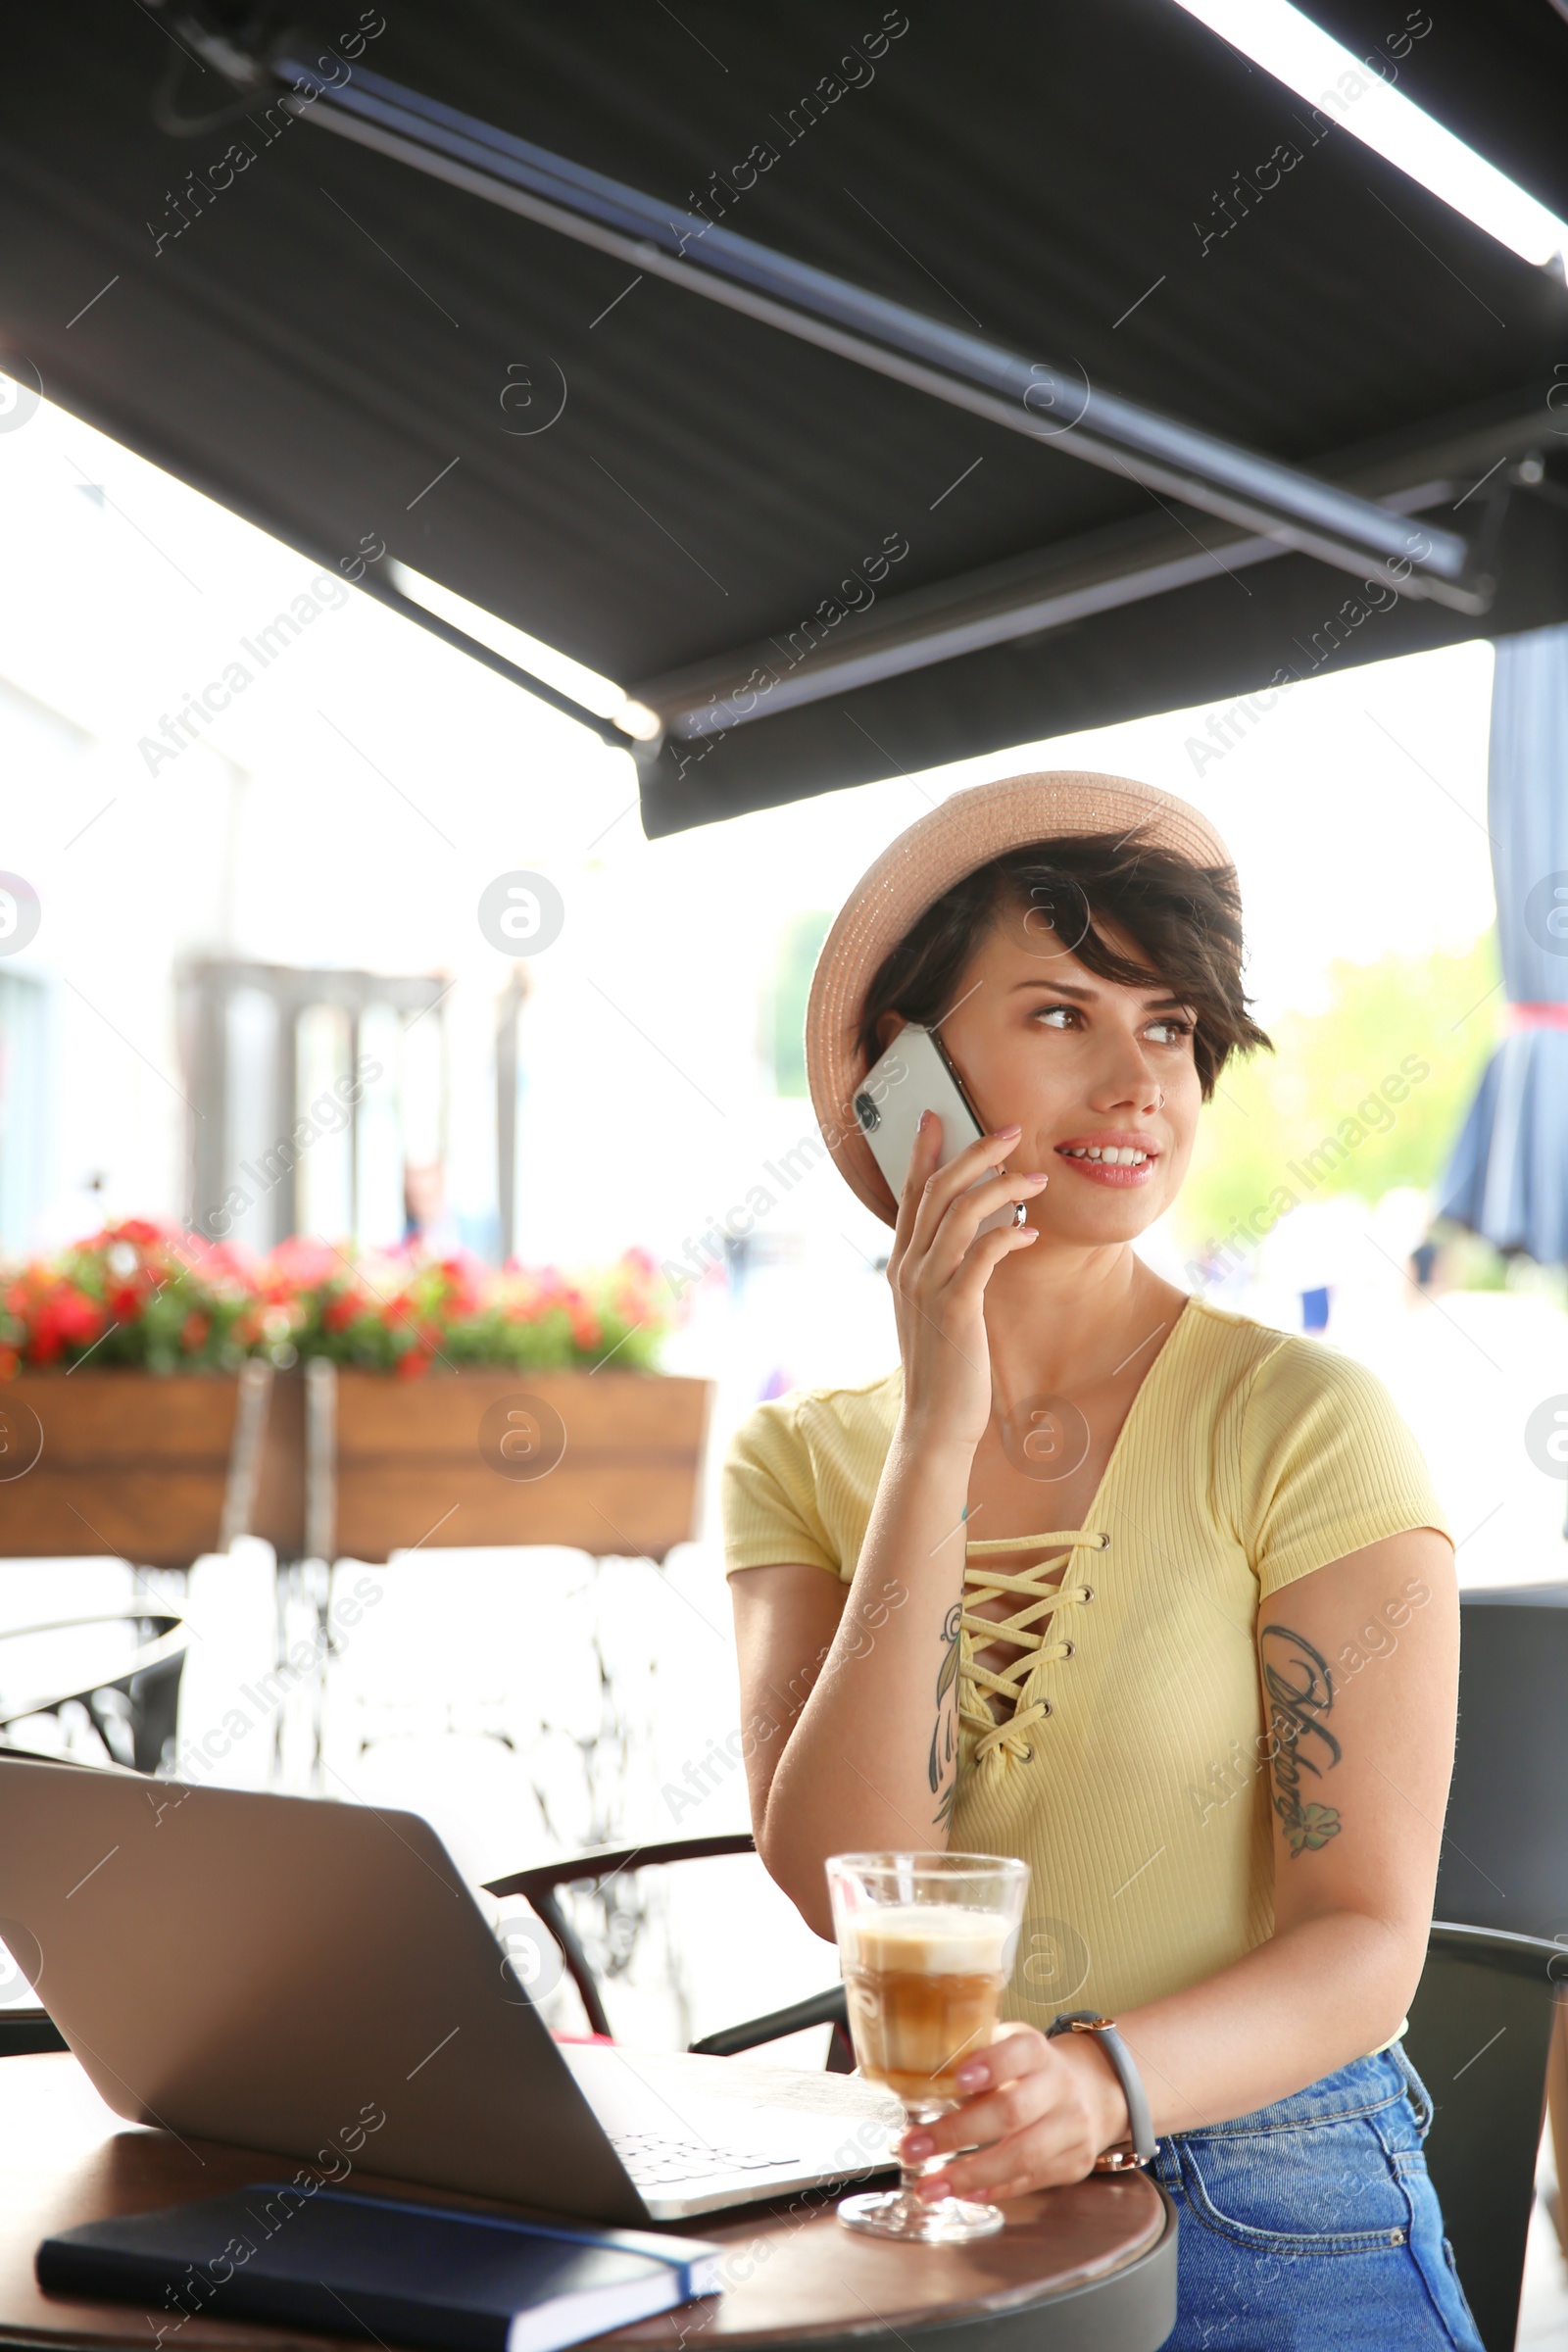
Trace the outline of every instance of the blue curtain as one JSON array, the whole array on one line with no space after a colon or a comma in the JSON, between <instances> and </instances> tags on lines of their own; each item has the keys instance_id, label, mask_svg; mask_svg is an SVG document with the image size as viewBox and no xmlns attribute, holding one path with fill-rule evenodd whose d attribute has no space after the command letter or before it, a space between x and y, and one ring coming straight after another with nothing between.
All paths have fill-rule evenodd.
<instances>
[{"instance_id":1,"label":"blue curtain","mask_svg":"<svg viewBox=\"0 0 1568 2352\"><path fill-rule=\"evenodd\" d=\"M1504 988L1509 1004L1526 1008L1486 1070L1439 1188L1437 1213L1460 1223L1504 1250L1521 1250L1543 1264L1568 1262L1568 626L1559 625L1498 640L1489 752L1489 818Z\"/></svg>"}]
</instances>

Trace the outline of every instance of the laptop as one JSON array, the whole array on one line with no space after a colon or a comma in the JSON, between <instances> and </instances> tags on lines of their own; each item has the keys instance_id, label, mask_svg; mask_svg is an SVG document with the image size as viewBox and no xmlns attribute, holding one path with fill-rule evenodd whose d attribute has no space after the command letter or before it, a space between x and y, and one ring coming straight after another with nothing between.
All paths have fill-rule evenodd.
<instances>
[{"instance_id":1,"label":"laptop","mask_svg":"<svg viewBox=\"0 0 1568 2352\"><path fill-rule=\"evenodd\" d=\"M866 2083L729 2060L556 2044L436 1833L419 1816L329 1800L221 1789L13 1756L0 1759L0 1936L108 2106L132 2121L294 2158L336 2180L367 2172L619 2226L670 2221L886 2170L898 2104Z\"/></svg>"}]
</instances>

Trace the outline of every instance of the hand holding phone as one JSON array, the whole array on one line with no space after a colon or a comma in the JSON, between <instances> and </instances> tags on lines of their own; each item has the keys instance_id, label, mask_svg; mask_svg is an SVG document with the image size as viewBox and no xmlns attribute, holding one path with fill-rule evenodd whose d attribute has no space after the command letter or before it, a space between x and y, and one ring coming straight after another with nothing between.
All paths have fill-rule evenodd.
<instances>
[{"instance_id":1,"label":"hand holding phone","mask_svg":"<svg viewBox=\"0 0 1568 2352\"><path fill-rule=\"evenodd\" d=\"M938 1167L946 1166L986 1133L956 1070L935 1031L908 1023L866 1074L853 1101L856 1115L873 1155L896 1200L903 1196L922 1113L929 1109L942 1119L942 1148ZM981 1221L980 1234L1024 1223L1025 1211L1022 1201L1011 1203ZM987 1169L978 1181L1003 1171Z\"/></svg>"},{"instance_id":2,"label":"hand holding phone","mask_svg":"<svg viewBox=\"0 0 1568 2352\"><path fill-rule=\"evenodd\" d=\"M857 1114L884 1175L900 1196L895 1235L888 1262L904 1379L901 1430L914 1445L978 1446L990 1419L993 1402L986 1290L1002 1259L1038 1242L1041 1232L1026 1222L1023 1203L1039 1196L1051 1179L1046 1171L1009 1172L998 1168L1021 1140L1018 1126L982 1129L960 1080L928 1033L906 1027L857 1095Z\"/></svg>"}]
</instances>

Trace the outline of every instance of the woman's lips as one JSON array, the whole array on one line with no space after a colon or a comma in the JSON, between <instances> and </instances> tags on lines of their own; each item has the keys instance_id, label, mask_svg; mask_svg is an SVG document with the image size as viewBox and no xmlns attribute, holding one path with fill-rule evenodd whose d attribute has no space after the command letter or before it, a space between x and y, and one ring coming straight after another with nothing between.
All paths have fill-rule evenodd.
<instances>
[{"instance_id":1,"label":"woman's lips","mask_svg":"<svg viewBox=\"0 0 1568 2352\"><path fill-rule=\"evenodd\" d=\"M1135 1165L1107 1165L1102 1162L1074 1156L1058 1149L1054 1155L1074 1172L1106 1189L1137 1189L1149 1181L1157 1162L1153 1155Z\"/></svg>"}]
</instances>

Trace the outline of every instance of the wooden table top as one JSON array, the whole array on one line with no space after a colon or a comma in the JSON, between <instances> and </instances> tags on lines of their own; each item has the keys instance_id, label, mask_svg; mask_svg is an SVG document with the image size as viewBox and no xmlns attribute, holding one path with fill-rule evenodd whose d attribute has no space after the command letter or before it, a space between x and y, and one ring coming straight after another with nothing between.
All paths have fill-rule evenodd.
<instances>
[{"instance_id":1,"label":"wooden table top","mask_svg":"<svg viewBox=\"0 0 1568 2352\"><path fill-rule=\"evenodd\" d=\"M1031 2194L1008 2202L1006 2227L994 2236L960 2247L910 2247L846 2230L836 2220L833 2195L733 2209L684 2225L689 2233L734 2246L724 2294L594 2340L601 2347L676 2347L702 2337L733 2352L749 2347L885 2332L1023 2310L1123 2271L1161 2241L1169 2211L1152 2180L1137 2173ZM41 2238L87 2221L193 2200L293 2173L290 2160L126 2124L103 2103L73 2056L51 2053L0 2059L0 2339L153 2352L161 2324L169 2352L305 2352L344 2340L195 2315L171 2328L169 2313L46 2296L36 2284L32 2260ZM356 2189L480 2207L484 2202L356 2174Z\"/></svg>"}]
</instances>

